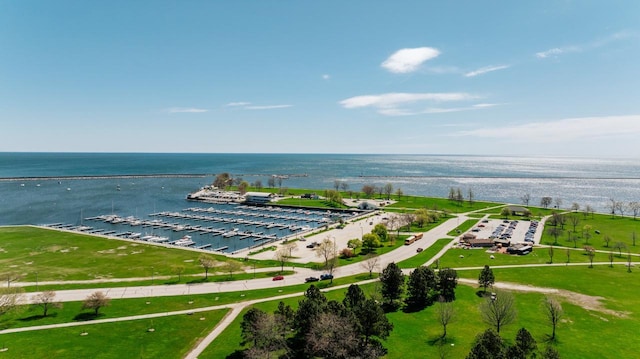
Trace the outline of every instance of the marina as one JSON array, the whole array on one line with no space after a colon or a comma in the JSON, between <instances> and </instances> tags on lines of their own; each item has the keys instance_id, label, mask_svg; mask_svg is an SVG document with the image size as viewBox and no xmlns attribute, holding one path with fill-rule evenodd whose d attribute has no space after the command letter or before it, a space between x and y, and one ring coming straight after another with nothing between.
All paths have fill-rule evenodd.
<instances>
[{"instance_id":1,"label":"marina","mask_svg":"<svg viewBox=\"0 0 640 359\"><path fill-rule=\"evenodd\" d=\"M356 210L348 211L331 211L316 209L303 209L272 206L253 206L234 203L197 203L196 205L177 211L163 211L151 213L144 217L130 216L122 216L115 214L104 214L80 219L81 225L66 224L58 222L46 226L54 228L107 236L171 245L184 248L192 248L227 253L236 253L277 241L303 237L306 233L329 224L348 220L362 213ZM85 221L91 224L86 226Z\"/></svg>"}]
</instances>

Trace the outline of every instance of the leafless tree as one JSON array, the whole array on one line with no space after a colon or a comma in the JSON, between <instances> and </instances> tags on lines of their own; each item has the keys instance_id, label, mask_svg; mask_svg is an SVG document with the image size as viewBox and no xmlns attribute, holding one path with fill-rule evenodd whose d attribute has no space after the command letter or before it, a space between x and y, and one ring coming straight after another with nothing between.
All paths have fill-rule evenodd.
<instances>
[{"instance_id":1,"label":"leafless tree","mask_svg":"<svg viewBox=\"0 0 640 359\"><path fill-rule=\"evenodd\" d=\"M340 190L343 192L347 192L347 191L349 187L348 183L346 181L342 181L340 184Z\"/></svg>"},{"instance_id":2,"label":"leafless tree","mask_svg":"<svg viewBox=\"0 0 640 359\"><path fill-rule=\"evenodd\" d=\"M0 316L14 310L23 302L24 298L24 292L22 288L16 287L13 288L9 287L0 287Z\"/></svg>"},{"instance_id":3,"label":"leafless tree","mask_svg":"<svg viewBox=\"0 0 640 359\"><path fill-rule=\"evenodd\" d=\"M401 216L401 221L403 226L407 226L407 231L410 231L411 227L411 225L413 222L415 218L414 214L410 213L403 213Z\"/></svg>"},{"instance_id":4,"label":"leafless tree","mask_svg":"<svg viewBox=\"0 0 640 359\"><path fill-rule=\"evenodd\" d=\"M624 216L627 206L624 202L620 201L616 201L618 202L615 202L615 207L616 211L621 215L619 216Z\"/></svg>"},{"instance_id":5,"label":"leafless tree","mask_svg":"<svg viewBox=\"0 0 640 359\"><path fill-rule=\"evenodd\" d=\"M569 263L570 261L571 249L567 248L566 247L566 252L567 262L565 263Z\"/></svg>"},{"instance_id":6,"label":"leafless tree","mask_svg":"<svg viewBox=\"0 0 640 359\"><path fill-rule=\"evenodd\" d=\"M233 278L233 273L237 272L243 269L242 264L234 260L228 260L222 265L221 269L228 273L231 279Z\"/></svg>"},{"instance_id":7,"label":"leafless tree","mask_svg":"<svg viewBox=\"0 0 640 359\"><path fill-rule=\"evenodd\" d=\"M473 206L475 199L474 193L473 192L471 188L469 188L468 191L468 201L470 206Z\"/></svg>"},{"instance_id":8,"label":"leafless tree","mask_svg":"<svg viewBox=\"0 0 640 359\"><path fill-rule=\"evenodd\" d=\"M333 313L322 313L312 322L310 330L306 337L306 351L313 357L336 358L349 358L354 356L358 346L358 334L351 320Z\"/></svg>"},{"instance_id":9,"label":"leafless tree","mask_svg":"<svg viewBox=\"0 0 640 359\"><path fill-rule=\"evenodd\" d=\"M612 269L613 265L614 256L613 252L608 252L608 257L610 262L610 266Z\"/></svg>"},{"instance_id":10,"label":"leafless tree","mask_svg":"<svg viewBox=\"0 0 640 359\"><path fill-rule=\"evenodd\" d=\"M552 245L548 247L548 253L550 258L550 262L548 263L552 264L553 262L554 250L554 246Z\"/></svg>"},{"instance_id":11,"label":"leafless tree","mask_svg":"<svg viewBox=\"0 0 640 359\"><path fill-rule=\"evenodd\" d=\"M275 252L274 259L281 264L281 274L284 270L284 266L288 258L289 258L288 251L285 247L281 247Z\"/></svg>"},{"instance_id":12,"label":"leafless tree","mask_svg":"<svg viewBox=\"0 0 640 359\"><path fill-rule=\"evenodd\" d=\"M640 202L633 201L628 204L629 209L633 215L634 221L640 213Z\"/></svg>"},{"instance_id":13,"label":"leafless tree","mask_svg":"<svg viewBox=\"0 0 640 359\"><path fill-rule=\"evenodd\" d=\"M623 249L627 249L627 247L626 243L619 241L613 245L613 249L617 249L619 251L619 255L621 258L621 252Z\"/></svg>"},{"instance_id":14,"label":"leafless tree","mask_svg":"<svg viewBox=\"0 0 640 359\"><path fill-rule=\"evenodd\" d=\"M520 198L522 202L525 206L529 206L530 201L531 199L531 195L528 193L526 193Z\"/></svg>"},{"instance_id":15,"label":"leafless tree","mask_svg":"<svg viewBox=\"0 0 640 359\"><path fill-rule=\"evenodd\" d=\"M542 197L541 200L541 206L545 208L548 208L552 203L552 197Z\"/></svg>"},{"instance_id":16,"label":"leafless tree","mask_svg":"<svg viewBox=\"0 0 640 359\"><path fill-rule=\"evenodd\" d=\"M101 307L109 306L111 299L102 292L101 291L97 291L88 296L84 301L82 305L82 309L89 309L94 310L94 313L97 317L98 312Z\"/></svg>"},{"instance_id":17,"label":"leafless tree","mask_svg":"<svg viewBox=\"0 0 640 359\"><path fill-rule=\"evenodd\" d=\"M563 200L562 199L558 197L559 198L555 198L554 203L555 201L555 207L558 209L560 209L563 203Z\"/></svg>"},{"instance_id":18,"label":"leafless tree","mask_svg":"<svg viewBox=\"0 0 640 359\"><path fill-rule=\"evenodd\" d=\"M395 191L397 198L398 201L400 201L403 195L403 192L401 188L397 188L397 190Z\"/></svg>"},{"instance_id":19,"label":"leafless tree","mask_svg":"<svg viewBox=\"0 0 640 359\"><path fill-rule=\"evenodd\" d=\"M577 202L573 202L571 206L571 211L576 212L578 212L580 210L580 206Z\"/></svg>"},{"instance_id":20,"label":"leafless tree","mask_svg":"<svg viewBox=\"0 0 640 359\"><path fill-rule=\"evenodd\" d=\"M631 272L632 261L631 258L632 258L631 253L632 252L628 251L627 256L627 270L630 274Z\"/></svg>"},{"instance_id":21,"label":"leafless tree","mask_svg":"<svg viewBox=\"0 0 640 359\"><path fill-rule=\"evenodd\" d=\"M633 231L631 236L632 238L632 245L635 246L636 244L636 233L637 232Z\"/></svg>"},{"instance_id":22,"label":"leafless tree","mask_svg":"<svg viewBox=\"0 0 640 359\"><path fill-rule=\"evenodd\" d=\"M327 235L316 249L316 256L320 257L324 259L324 266L327 267L330 259L337 257L337 248L334 242Z\"/></svg>"},{"instance_id":23,"label":"leafless tree","mask_svg":"<svg viewBox=\"0 0 640 359\"><path fill-rule=\"evenodd\" d=\"M511 293L502 291L503 292L494 293L483 302L480 307L480 312L483 320L488 324L494 327L498 333L502 327L515 321L517 314L515 307L514 297Z\"/></svg>"},{"instance_id":24,"label":"leafless tree","mask_svg":"<svg viewBox=\"0 0 640 359\"><path fill-rule=\"evenodd\" d=\"M184 273L185 269L185 266L183 265L176 265L172 267L173 272L178 275L178 282L180 282L182 273Z\"/></svg>"},{"instance_id":25,"label":"leafless tree","mask_svg":"<svg viewBox=\"0 0 640 359\"><path fill-rule=\"evenodd\" d=\"M611 215L613 216L611 217L615 217L616 211L616 203L615 199L611 198L610 197L609 202L606 207Z\"/></svg>"},{"instance_id":26,"label":"leafless tree","mask_svg":"<svg viewBox=\"0 0 640 359\"><path fill-rule=\"evenodd\" d=\"M561 319L563 314L563 310L561 306L558 301L551 297L546 296L543 303L544 309L549 323L552 327L552 334L550 339L554 341L556 334L556 329Z\"/></svg>"},{"instance_id":27,"label":"leafless tree","mask_svg":"<svg viewBox=\"0 0 640 359\"><path fill-rule=\"evenodd\" d=\"M203 268L205 271L205 279L208 279L208 272L218 264L216 260L209 256L203 254L198 259L200 264Z\"/></svg>"},{"instance_id":28,"label":"leafless tree","mask_svg":"<svg viewBox=\"0 0 640 359\"><path fill-rule=\"evenodd\" d=\"M576 232L576 228L580 223L580 218L578 214L574 213L572 213L572 214L568 216L570 224L573 226L573 232Z\"/></svg>"},{"instance_id":29,"label":"leafless tree","mask_svg":"<svg viewBox=\"0 0 640 359\"><path fill-rule=\"evenodd\" d=\"M370 253L366 255L365 260L361 262L361 266L366 270L369 272L369 276L371 279L373 271L379 267L380 262L380 258L377 254L371 253Z\"/></svg>"},{"instance_id":30,"label":"leafless tree","mask_svg":"<svg viewBox=\"0 0 640 359\"><path fill-rule=\"evenodd\" d=\"M19 280L22 278L22 274L15 272L8 272L2 275L2 277L6 280L7 284L7 287L10 287L11 283Z\"/></svg>"},{"instance_id":31,"label":"leafless tree","mask_svg":"<svg viewBox=\"0 0 640 359\"><path fill-rule=\"evenodd\" d=\"M287 250L289 258L290 257L292 257L292 252L297 250L298 249L298 245L297 242L293 241L291 241L284 244L284 248Z\"/></svg>"},{"instance_id":32,"label":"leafless tree","mask_svg":"<svg viewBox=\"0 0 640 359\"><path fill-rule=\"evenodd\" d=\"M390 200L390 197L393 192L393 185L390 183L388 183L384 185L384 191L386 200Z\"/></svg>"},{"instance_id":33,"label":"leafless tree","mask_svg":"<svg viewBox=\"0 0 640 359\"><path fill-rule=\"evenodd\" d=\"M607 235L605 235L603 239L605 243L605 247L609 247L609 244L611 240L611 237Z\"/></svg>"},{"instance_id":34,"label":"leafless tree","mask_svg":"<svg viewBox=\"0 0 640 359\"><path fill-rule=\"evenodd\" d=\"M32 301L35 306L40 306L43 310L43 317L46 317L49 309L58 308L62 308L62 303L55 300L56 293L53 291L45 291L32 297Z\"/></svg>"},{"instance_id":35,"label":"leafless tree","mask_svg":"<svg viewBox=\"0 0 640 359\"><path fill-rule=\"evenodd\" d=\"M375 192L375 186L369 185L364 185L361 190L364 194L366 198L371 198L372 196Z\"/></svg>"},{"instance_id":36,"label":"leafless tree","mask_svg":"<svg viewBox=\"0 0 640 359\"><path fill-rule=\"evenodd\" d=\"M443 328L443 333L441 338L445 340L447 333L447 326L454 318L455 313L452 302L439 301L438 305L436 308L436 316L439 323Z\"/></svg>"},{"instance_id":37,"label":"leafless tree","mask_svg":"<svg viewBox=\"0 0 640 359\"><path fill-rule=\"evenodd\" d=\"M584 249L589 259L590 263L590 264L589 268L593 268L593 260L595 256L595 249L591 246L584 246Z\"/></svg>"}]
</instances>

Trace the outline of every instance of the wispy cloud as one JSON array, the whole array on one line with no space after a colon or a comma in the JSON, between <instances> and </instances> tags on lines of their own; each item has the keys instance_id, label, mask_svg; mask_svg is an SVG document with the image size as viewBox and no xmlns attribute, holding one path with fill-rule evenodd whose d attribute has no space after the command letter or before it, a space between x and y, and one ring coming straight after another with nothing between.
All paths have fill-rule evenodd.
<instances>
[{"instance_id":1,"label":"wispy cloud","mask_svg":"<svg viewBox=\"0 0 640 359\"><path fill-rule=\"evenodd\" d=\"M417 70L424 62L439 56L440 51L434 48L428 47L421 47L417 48L405 48L397 51L384 61L381 65L384 68L393 73L409 73Z\"/></svg>"},{"instance_id":2,"label":"wispy cloud","mask_svg":"<svg viewBox=\"0 0 640 359\"><path fill-rule=\"evenodd\" d=\"M166 110L169 113L202 113L210 111L208 109L192 108L185 108L173 107L175 108L170 108Z\"/></svg>"},{"instance_id":3,"label":"wispy cloud","mask_svg":"<svg viewBox=\"0 0 640 359\"><path fill-rule=\"evenodd\" d=\"M461 136L485 138L504 139L520 143L550 143L555 142L560 143L571 140L587 140L601 138L611 138L619 136L640 136L640 115L630 115L628 116L615 116L572 118L546 122L536 122L506 127L502 126L499 130L492 128L483 128L474 130L462 131L453 134L453 136Z\"/></svg>"},{"instance_id":4,"label":"wispy cloud","mask_svg":"<svg viewBox=\"0 0 640 359\"><path fill-rule=\"evenodd\" d=\"M225 105L228 107L237 107L246 106L252 104L249 102L232 102Z\"/></svg>"},{"instance_id":5,"label":"wispy cloud","mask_svg":"<svg viewBox=\"0 0 640 359\"><path fill-rule=\"evenodd\" d=\"M473 100L478 98L478 96L466 93L385 93L387 94L356 96L338 102L346 109L364 108L369 107L374 108L380 114L391 116L403 116L421 114L453 112L470 110L482 108L482 107L467 106L461 107L451 107L433 106L434 104L463 102Z\"/></svg>"},{"instance_id":6,"label":"wispy cloud","mask_svg":"<svg viewBox=\"0 0 640 359\"><path fill-rule=\"evenodd\" d=\"M332 77L328 74L323 74L322 77L322 79L327 80L328 80Z\"/></svg>"},{"instance_id":7,"label":"wispy cloud","mask_svg":"<svg viewBox=\"0 0 640 359\"><path fill-rule=\"evenodd\" d=\"M543 59L551 57L556 57L563 54L581 52L590 50L608 45L610 43L632 37L637 37L634 33L624 31L618 32L603 38L599 38L588 43L561 47L555 47L544 51L538 52L534 55L538 58Z\"/></svg>"},{"instance_id":8,"label":"wispy cloud","mask_svg":"<svg viewBox=\"0 0 640 359\"><path fill-rule=\"evenodd\" d=\"M287 104L283 104L281 105L274 105L254 106L248 106L244 107L245 109L250 110L264 110L275 109L288 108L293 106L294 105Z\"/></svg>"},{"instance_id":9,"label":"wispy cloud","mask_svg":"<svg viewBox=\"0 0 640 359\"><path fill-rule=\"evenodd\" d=\"M506 69L510 67L510 65L498 65L496 66L491 66L483 67L479 69L465 73L464 76L467 77L473 77L487 73L500 70Z\"/></svg>"},{"instance_id":10,"label":"wispy cloud","mask_svg":"<svg viewBox=\"0 0 640 359\"><path fill-rule=\"evenodd\" d=\"M245 110L261 110L280 109L284 108L293 107L293 105L288 104L266 105L254 105L250 102L231 102L224 106L231 107L240 109Z\"/></svg>"}]
</instances>

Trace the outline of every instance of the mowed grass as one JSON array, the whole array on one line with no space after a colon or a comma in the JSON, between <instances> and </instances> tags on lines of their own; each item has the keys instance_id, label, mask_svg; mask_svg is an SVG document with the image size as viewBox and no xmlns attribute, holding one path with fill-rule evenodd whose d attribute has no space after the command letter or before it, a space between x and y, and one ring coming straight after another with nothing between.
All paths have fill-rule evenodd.
<instances>
[{"instance_id":1,"label":"mowed grass","mask_svg":"<svg viewBox=\"0 0 640 359\"><path fill-rule=\"evenodd\" d=\"M188 315L177 315L148 319L99 324L93 324L77 327L59 328L18 333L3 334L1 340L8 350L0 355L6 358L48 358L52 359L77 358L179 358L185 355L216 326L228 310L218 310ZM85 331L87 335L79 335ZM153 333L147 330L153 328Z\"/></svg>"},{"instance_id":2,"label":"mowed grass","mask_svg":"<svg viewBox=\"0 0 640 359\"><path fill-rule=\"evenodd\" d=\"M584 267L556 267L501 269L494 270L498 281L506 280L510 282L558 288L596 296L604 296L605 308L626 311L626 316L622 317L597 311L590 311L558 297L565 313L558 327L556 341L552 344L559 352L562 358L634 358L640 349L640 343L635 338L635 333L640 324L637 306L637 288L640 283L640 273L627 273L623 265L612 268L604 266L591 269ZM454 319L447 328L448 335L444 343L440 340L443 328L437 323L436 304L419 312L407 313L400 311L387 314L394 326L391 336L383 343L389 352L386 358L437 358L443 350L449 358L463 358L468 354L475 336L489 327L482 321L478 307L484 299L479 295L480 289L474 286L459 285L456 291L456 300L453 304L455 312ZM524 327L531 332L541 350L547 345L551 331L541 304L544 298L544 294L533 292L513 292L518 314L516 322L503 328L501 335L508 344L513 344L517 330ZM223 358L242 348L240 333L241 314L206 350L200 358ZM277 307L277 300L255 306L271 313ZM330 298L342 300L344 290L326 294ZM301 297L288 299L284 301L295 309ZM361 286L371 293L376 287L376 283ZM473 272L472 277L477 278L478 273ZM460 271L461 277L468 271Z\"/></svg>"},{"instance_id":3,"label":"mowed grass","mask_svg":"<svg viewBox=\"0 0 640 359\"><path fill-rule=\"evenodd\" d=\"M37 281L88 280L106 278L122 278L143 277L175 275L172 266L184 266L184 274L194 274L204 272L198 261L200 252L155 246L142 243L125 241L27 226L0 228L0 276L12 273L20 275L23 282L33 282ZM222 255L208 254L220 262L230 260ZM258 262L257 266L264 266Z\"/></svg>"},{"instance_id":4,"label":"mowed grass","mask_svg":"<svg viewBox=\"0 0 640 359\"><path fill-rule=\"evenodd\" d=\"M576 244L578 248L588 244L596 249L601 250L617 251L617 249L612 248L616 242L621 242L625 244L627 248L622 250L623 255L628 250L632 253L640 253L640 220L627 217L613 217L609 215L598 214L586 216L580 213L565 214L566 221L564 229L558 239L557 243L562 246L573 247L575 243L568 238L570 232L572 237L576 236L580 237ZM541 239L541 243L550 244L554 242L554 238L549 232L550 226L546 225ZM585 225L592 226L589 232L590 238L586 238L583 230ZM576 216L578 221L574 231L574 227L568 216ZM611 239L607 247L604 239L608 236ZM633 236L634 232L636 237L636 246L633 245ZM600 231L599 235L596 231Z\"/></svg>"},{"instance_id":5,"label":"mowed grass","mask_svg":"<svg viewBox=\"0 0 640 359\"><path fill-rule=\"evenodd\" d=\"M435 209L452 213L460 213L479 210L499 205L502 205L500 203L475 201L471 204L467 201L460 203L444 198L436 198L416 196L403 196L399 198L392 196L392 199L397 200L397 202L385 207L389 209L422 209L420 208Z\"/></svg>"},{"instance_id":6,"label":"mowed grass","mask_svg":"<svg viewBox=\"0 0 640 359\"><path fill-rule=\"evenodd\" d=\"M434 244L429 247L418 253L412 257L397 263L399 267L403 269L416 268L425 264L429 260L437 254L445 246L453 240L449 238L443 238L437 240ZM411 245L417 248L420 246L419 241Z\"/></svg>"},{"instance_id":7,"label":"mowed grass","mask_svg":"<svg viewBox=\"0 0 640 359\"><path fill-rule=\"evenodd\" d=\"M0 329L56 324L73 322L88 321L95 319L106 319L145 314L173 311L178 311L215 306L294 293L303 293L310 285L303 283L288 286L284 284L278 287L243 291L190 295L123 299L112 299L110 305L100 309L98 318L91 316L89 311L82 309L82 302L65 302L62 309L50 309L48 317L42 317L42 308L35 306L21 306L17 311L8 313L0 316ZM328 280L316 282L316 286L322 289L334 287L340 285L377 278L377 272L371 278L368 273L334 279L332 283ZM189 292L185 288L185 293Z\"/></svg>"}]
</instances>

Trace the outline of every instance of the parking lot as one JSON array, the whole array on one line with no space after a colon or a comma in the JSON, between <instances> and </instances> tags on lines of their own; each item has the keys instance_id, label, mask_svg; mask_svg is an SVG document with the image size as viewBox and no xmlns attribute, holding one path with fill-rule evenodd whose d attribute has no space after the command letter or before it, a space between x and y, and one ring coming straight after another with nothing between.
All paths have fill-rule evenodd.
<instances>
[{"instance_id":1,"label":"parking lot","mask_svg":"<svg viewBox=\"0 0 640 359\"><path fill-rule=\"evenodd\" d=\"M506 220L488 219L484 219L470 230L470 233L474 234L478 238L484 238L499 239L511 242L512 243L524 243L535 244L539 243L540 236L542 229L537 221Z\"/></svg>"}]
</instances>

